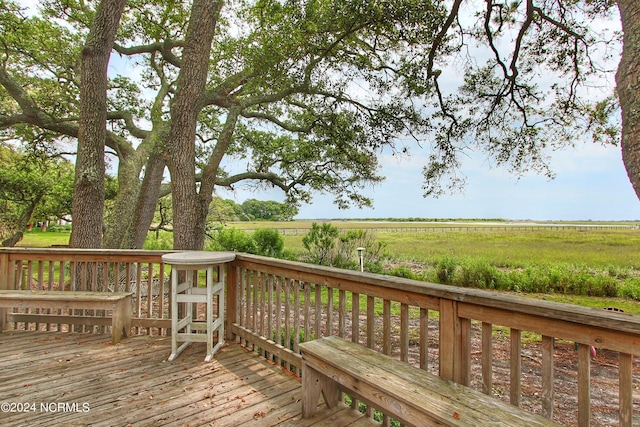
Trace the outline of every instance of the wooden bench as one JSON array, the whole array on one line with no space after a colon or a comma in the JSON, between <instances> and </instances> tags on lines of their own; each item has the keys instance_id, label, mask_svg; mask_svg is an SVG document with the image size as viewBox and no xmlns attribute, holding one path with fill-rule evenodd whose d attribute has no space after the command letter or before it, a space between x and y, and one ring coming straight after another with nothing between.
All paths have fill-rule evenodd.
<instances>
[{"instance_id":1,"label":"wooden bench","mask_svg":"<svg viewBox=\"0 0 640 427\"><path fill-rule=\"evenodd\" d=\"M65 291L39 291L17 290L0 290L0 333L4 328L7 308L31 308L54 309L84 309L107 310L111 311L112 343L117 344L123 335L127 337L130 333L132 313L132 293Z\"/></svg>"},{"instance_id":2,"label":"wooden bench","mask_svg":"<svg viewBox=\"0 0 640 427\"><path fill-rule=\"evenodd\" d=\"M362 346L337 337L327 337L300 344L302 351L302 412L304 419L313 416L317 410L321 394L327 406L333 407L339 403L343 391L409 426L558 426L550 420L464 386L442 378Z\"/></svg>"}]
</instances>

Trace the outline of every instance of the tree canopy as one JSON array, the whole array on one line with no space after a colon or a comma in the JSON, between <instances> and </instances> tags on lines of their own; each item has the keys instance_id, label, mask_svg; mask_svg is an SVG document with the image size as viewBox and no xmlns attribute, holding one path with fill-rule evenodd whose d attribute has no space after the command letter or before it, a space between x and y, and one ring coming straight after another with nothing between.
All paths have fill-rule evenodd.
<instances>
[{"instance_id":1,"label":"tree canopy","mask_svg":"<svg viewBox=\"0 0 640 427\"><path fill-rule=\"evenodd\" d=\"M616 34L598 30L597 21L615 12L613 0L445 1L265 0L218 2L199 0L184 2L132 0L124 8L112 48L106 103L106 154L118 167L118 194L105 223L105 247L141 247L159 198L171 190L178 249L199 249L202 245L207 216L217 188L274 186L283 190L291 206L308 202L315 192L332 193L339 207L371 205L372 201L361 194L361 188L380 182L378 156L385 150L401 153L407 149L402 141L414 140L430 151L431 159L424 172L424 193L433 196L457 188L464 180L459 171L460 158L470 151L485 152L492 162L519 172L532 169L552 175L547 165L549 150L560 148L588 135L599 141L617 143L619 132L611 118L617 104L611 92L599 97L588 91L591 78L607 71L607 56L615 56L620 42ZM80 79L80 59L101 2L45 0L36 14L28 15L13 2L0 0L0 130L4 137L48 142L61 137L76 139L80 133L80 89L92 82ZM458 90L447 91L447 81L465 75ZM170 170L171 186L163 186L165 166ZM490 55L478 56L477 44L486 47ZM624 0L618 1L624 21Z\"/></svg>"}]
</instances>

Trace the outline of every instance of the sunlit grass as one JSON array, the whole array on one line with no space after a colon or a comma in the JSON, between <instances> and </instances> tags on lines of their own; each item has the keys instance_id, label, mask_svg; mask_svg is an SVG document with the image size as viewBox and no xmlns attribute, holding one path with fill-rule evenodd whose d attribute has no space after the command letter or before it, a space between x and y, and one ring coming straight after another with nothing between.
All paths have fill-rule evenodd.
<instances>
[{"instance_id":1,"label":"sunlit grass","mask_svg":"<svg viewBox=\"0 0 640 427\"><path fill-rule=\"evenodd\" d=\"M71 233L69 232L43 232L35 229L30 232L25 232L23 239L16 245L20 247L39 247L37 248L50 247L60 245L68 245Z\"/></svg>"},{"instance_id":2,"label":"sunlit grass","mask_svg":"<svg viewBox=\"0 0 640 427\"><path fill-rule=\"evenodd\" d=\"M524 232L513 230L504 232L479 232L413 233L378 233L376 238L387 243L387 250L399 258L420 260L430 262L446 256L463 257L480 257L492 264L499 266L519 267L531 265L540 265L552 263L568 263L585 264L597 267L615 265L623 267L640 268L640 231L636 230L552 231L530 231Z\"/></svg>"}]
</instances>

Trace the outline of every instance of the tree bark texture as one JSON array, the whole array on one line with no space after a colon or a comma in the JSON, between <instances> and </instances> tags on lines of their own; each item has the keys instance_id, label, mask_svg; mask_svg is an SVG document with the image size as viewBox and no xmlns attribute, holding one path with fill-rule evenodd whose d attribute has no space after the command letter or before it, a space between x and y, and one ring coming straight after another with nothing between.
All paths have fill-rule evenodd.
<instances>
[{"instance_id":1,"label":"tree bark texture","mask_svg":"<svg viewBox=\"0 0 640 427\"><path fill-rule=\"evenodd\" d=\"M616 76L617 91L621 108L622 120L622 131L621 144L623 161L630 181L639 199L640 197L640 0L617 0L620 13L623 31L623 52Z\"/></svg>"},{"instance_id":2,"label":"tree bark texture","mask_svg":"<svg viewBox=\"0 0 640 427\"><path fill-rule=\"evenodd\" d=\"M129 159L120 158L120 164L118 170L118 176L119 190L112 210L107 221L104 236L104 247L112 249L141 249L152 221L160 194L165 163L161 155L152 153L146 159L146 163L142 164L145 159L138 154ZM139 177L144 165L144 176L141 183Z\"/></svg>"},{"instance_id":3,"label":"tree bark texture","mask_svg":"<svg viewBox=\"0 0 640 427\"><path fill-rule=\"evenodd\" d=\"M166 162L171 175L173 201L174 249L191 250L202 249L204 242L204 233L209 201L212 196L198 192L196 183L195 145L197 120L201 109L201 99L205 91L208 72L211 46L222 2L214 2L210 0L194 0L183 52L181 68L177 83L177 91L171 107L171 125L168 149L166 153Z\"/></svg>"},{"instance_id":4,"label":"tree bark texture","mask_svg":"<svg viewBox=\"0 0 640 427\"><path fill-rule=\"evenodd\" d=\"M135 229L133 231L133 243L132 247L138 249L142 248L154 216L156 206L160 196L162 181L165 168L165 162L161 155L156 154L152 154L148 160L141 189L141 193L137 201L134 216Z\"/></svg>"},{"instance_id":5,"label":"tree bark texture","mask_svg":"<svg viewBox=\"0 0 640 427\"><path fill-rule=\"evenodd\" d=\"M72 210L73 228L69 246L80 248L102 248L102 240L105 166L104 153L106 134L107 104L107 68L116 33L126 0L102 0L99 5L82 53L80 96L80 108L76 170Z\"/></svg>"}]
</instances>

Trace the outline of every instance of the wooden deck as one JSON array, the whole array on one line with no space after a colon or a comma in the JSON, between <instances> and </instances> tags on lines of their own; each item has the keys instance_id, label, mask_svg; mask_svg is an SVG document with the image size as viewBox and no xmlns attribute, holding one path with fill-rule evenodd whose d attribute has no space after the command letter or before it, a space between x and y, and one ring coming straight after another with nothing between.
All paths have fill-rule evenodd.
<instances>
[{"instance_id":1,"label":"wooden deck","mask_svg":"<svg viewBox=\"0 0 640 427\"><path fill-rule=\"evenodd\" d=\"M170 337L133 336L113 346L109 335L45 332L5 331L0 337L0 425L27 426L210 426L358 426L379 425L346 406L328 411L324 405L318 415L308 420L301 420L301 386L298 380L237 344L226 345L209 364L204 362L204 345L195 344L172 362L166 362L171 350Z\"/></svg>"}]
</instances>

